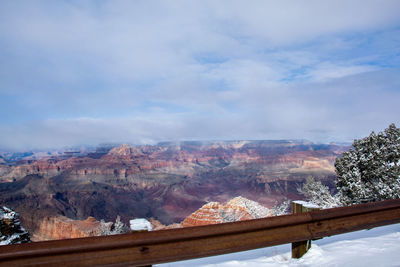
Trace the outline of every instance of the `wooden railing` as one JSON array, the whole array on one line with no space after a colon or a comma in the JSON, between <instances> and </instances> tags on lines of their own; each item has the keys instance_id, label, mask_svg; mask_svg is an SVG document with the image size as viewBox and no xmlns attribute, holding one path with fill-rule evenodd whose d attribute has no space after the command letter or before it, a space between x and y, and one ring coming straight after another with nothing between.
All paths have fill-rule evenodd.
<instances>
[{"instance_id":1,"label":"wooden railing","mask_svg":"<svg viewBox=\"0 0 400 267\"><path fill-rule=\"evenodd\" d=\"M190 259L241 251L282 244L314 239L332 235L396 223L400 223L400 200L389 200L381 202L370 203L331 209L274 217L231 223L149 232L144 232L111 236L96 237L51 241L4 246L0 247L0 265L13 266L24 266L47 265L54 266L129 265L136 266Z\"/></svg>"}]
</instances>

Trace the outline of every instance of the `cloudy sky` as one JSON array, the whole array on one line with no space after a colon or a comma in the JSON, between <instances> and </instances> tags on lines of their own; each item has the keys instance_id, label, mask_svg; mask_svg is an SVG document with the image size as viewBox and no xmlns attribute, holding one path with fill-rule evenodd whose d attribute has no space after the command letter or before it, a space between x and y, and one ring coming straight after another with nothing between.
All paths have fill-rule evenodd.
<instances>
[{"instance_id":1,"label":"cloudy sky","mask_svg":"<svg viewBox=\"0 0 400 267\"><path fill-rule=\"evenodd\" d=\"M181 0L161 1L26 1L2 0L0 4L0 148L7 149L45 148L109 142L127 142L139 144L172 140L274 139L308 139L316 142L349 141L383 129L393 122L400 127L400 1L383 0L235 1L185 1Z\"/></svg>"}]
</instances>

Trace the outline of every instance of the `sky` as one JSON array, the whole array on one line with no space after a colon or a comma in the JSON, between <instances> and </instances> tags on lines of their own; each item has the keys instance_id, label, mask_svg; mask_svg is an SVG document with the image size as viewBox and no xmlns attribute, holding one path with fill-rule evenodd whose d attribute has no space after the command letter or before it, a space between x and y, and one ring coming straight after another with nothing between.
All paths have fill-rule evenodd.
<instances>
[{"instance_id":1,"label":"sky","mask_svg":"<svg viewBox=\"0 0 400 267\"><path fill-rule=\"evenodd\" d=\"M382 0L282 1L207 1L174 0L168 1L61 1L25 1L3 0L0 4L0 148L19 150L111 143L153 144L160 141L209 140L305 139L317 142L347 142L385 129L391 122L400 125L400 1Z\"/></svg>"}]
</instances>

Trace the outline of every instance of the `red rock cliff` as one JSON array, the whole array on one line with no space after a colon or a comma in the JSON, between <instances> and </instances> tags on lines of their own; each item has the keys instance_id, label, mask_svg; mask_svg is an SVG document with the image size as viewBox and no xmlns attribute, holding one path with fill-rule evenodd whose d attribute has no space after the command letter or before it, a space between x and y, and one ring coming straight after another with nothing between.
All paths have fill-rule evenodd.
<instances>
[{"instance_id":1,"label":"red rock cliff","mask_svg":"<svg viewBox=\"0 0 400 267\"><path fill-rule=\"evenodd\" d=\"M217 202L210 202L201 207L201 208L190 215L182 222L182 226L185 227L196 226L221 223L247 220L271 216L273 215L271 210L263 206L256 202L239 196L231 200L225 205L223 205Z\"/></svg>"},{"instance_id":2,"label":"red rock cliff","mask_svg":"<svg viewBox=\"0 0 400 267\"><path fill-rule=\"evenodd\" d=\"M64 239L86 237L99 235L100 223L99 221L92 217L89 217L85 220L73 220L63 216L58 216L56 217L50 217L44 218L40 225L39 229L33 234L32 241L40 241L51 240Z\"/></svg>"}]
</instances>

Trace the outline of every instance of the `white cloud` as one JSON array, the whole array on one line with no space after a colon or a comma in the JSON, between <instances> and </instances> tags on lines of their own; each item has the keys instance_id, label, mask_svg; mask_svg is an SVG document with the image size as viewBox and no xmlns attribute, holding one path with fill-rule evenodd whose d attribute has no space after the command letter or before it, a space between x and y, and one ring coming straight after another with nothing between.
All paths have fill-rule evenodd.
<instances>
[{"instance_id":1,"label":"white cloud","mask_svg":"<svg viewBox=\"0 0 400 267\"><path fill-rule=\"evenodd\" d=\"M350 76L361 73L365 73L373 71L378 69L377 67L368 65L349 65L351 66L339 65L333 64L329 62L321 62L321 63L314 65L312 70L309 71L304 77L314 81L326 81L343 77Z\"/></svg>"},{"instance_id":2,"label":"white cloud","mask_svg":"<svg viewBox=\"0 0 400 267\"><path fill-rule=\"evenodd\" d=\"M397 120L396 116L399 84L398 73L400 63L398 53L399 1L283 1L168 1L92 1L26 2L3 1L0 13L0 59L6 63L0 64L0 116L7 119L0 120L0 146L20 147L90 143L117 141L142 142L146 140L228 138L238 139L271 138L350 139L361 134L367 134L371 128L378 130Z\"/></svg>"}]
</instances>

